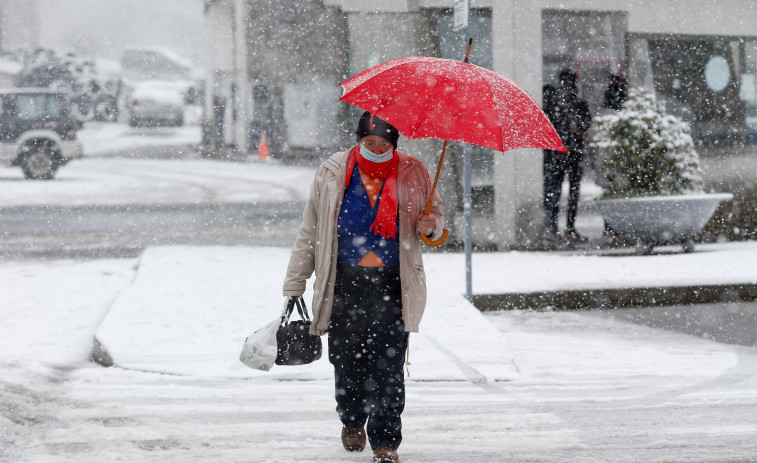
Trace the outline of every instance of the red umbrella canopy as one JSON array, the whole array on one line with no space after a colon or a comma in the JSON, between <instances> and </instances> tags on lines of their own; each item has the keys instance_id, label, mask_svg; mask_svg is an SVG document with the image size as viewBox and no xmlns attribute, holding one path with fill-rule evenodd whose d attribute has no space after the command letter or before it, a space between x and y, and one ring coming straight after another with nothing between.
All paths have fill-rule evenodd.
<instances>
[{"instance_id":1,"label":"red umbrella canopy","mask_svg":"<svg viewBox=\"0 0 757 463\"><path fill-rule=\"evenodd\" d=\"M345 91L340 99L370 112L393 125L409 139L433 138L470 143L503 152L515 148L535 148L567 151L551 123L534 99L516 83L501 75L481 67L460 61L428 57L408 57L389 61L366 70L339 84Z\"/></svg>"}]
</instances>

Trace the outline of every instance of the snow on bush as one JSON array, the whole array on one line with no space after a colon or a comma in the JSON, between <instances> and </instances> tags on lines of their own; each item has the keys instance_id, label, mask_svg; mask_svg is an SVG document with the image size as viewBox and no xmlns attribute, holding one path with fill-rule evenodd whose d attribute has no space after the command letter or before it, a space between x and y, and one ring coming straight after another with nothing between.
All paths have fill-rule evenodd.
<instances>
[{"instance_id":1,"label":"snow on bush","mask_svg":"<svg viewBox=\"0 0 757 463\"><path fill-rule=\"evenodd\" d=\"M605 189L604 198L624 197L681 194L703 191L698 155L694 148L689 125L677 117L666 114L663 107L650 92L642 88L634 88L629 91L629 97L620 111L596 117L593 122L594 137L590 145L595 152L597 169Z\"/></svg>"}]
</instances>

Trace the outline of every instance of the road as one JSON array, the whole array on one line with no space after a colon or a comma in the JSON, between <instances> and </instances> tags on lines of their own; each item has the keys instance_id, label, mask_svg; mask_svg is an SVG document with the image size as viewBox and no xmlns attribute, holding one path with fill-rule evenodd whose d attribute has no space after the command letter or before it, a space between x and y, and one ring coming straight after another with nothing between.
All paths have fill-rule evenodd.
<instances>
[{"instance_id":1,"label":"road","mask_svg":"<svg viewBox=\"0 0 757 463\"><path fill-rule=\"evenodd\" d=\"M487 315L493 324L505 334L521 374L516 381L480 384L464 381L408 381L401 456L404 462L488 463L506 461L526 463L631 462L654 461L683 462L757 462L754 416L757 411L757 356L753 349L721 346L707 341L615 321L586 312L539 312L515 311ZM4 366L0 391L14 421L25 425L0 429L0 445L4 437L12 446L0 448L1 462L91 462L114 461L166 462L367 462L370 455L346 453L339 444L340 424L333 409L333 380L274 381L265 377L247 380L162 374L84 364L42 374L18 365Z\"/></svg>"},{"instance_id":2,"label":"road","mask_svg":"<svg viewBox=\"0 0 757 463\"><path fill-rule=\"evenodd\" d=\"M729 302L707 304L700 304L635 308L628 308L620 310L604 310L592 311L595 315L604 316L637 324L696 336L722 343L741 345L751 347L757 347L757 302L753 301Z\"/></svg>"},{"instance_id":3,"label":"road","mask_svg":"<svg viewBox=\"0 0 757 463\"><path fill-rule=\"evenodd\" d=\"M186 204L68 206L31 206L0 208L0 257L13 259L74 257L78 258L133 257L138 255L149 245L256 245L289 246L293 243L296 229L301 218L303 204L300 200L283 202Z\"/></svg>"},{"instance_id":4,"label":"road","mask_svg":"<svg viewBox=\"0 0 757 463\"><path fill-rule=\"evenodd\" d=\"M0 199L0 258L78 258L135 257L149 245L258 245L291 246L301 218L304 192L312 176L312 168L291 168L281 165L265 165L261 170L244 158L227 161L207 161L191 146L181 144L174 146L140 146L88 156L63 167L55 180L47 182L22 181L19 169L0 169L0 181L3 185L4 197Z\"/></svg>"}]
</instances>

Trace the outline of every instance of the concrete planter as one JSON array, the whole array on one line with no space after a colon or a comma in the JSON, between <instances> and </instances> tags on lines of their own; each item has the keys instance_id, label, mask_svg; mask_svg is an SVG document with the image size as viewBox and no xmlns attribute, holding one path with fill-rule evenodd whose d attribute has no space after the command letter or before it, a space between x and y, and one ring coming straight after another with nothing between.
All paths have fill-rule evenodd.
<instances>
[{"instance_id":1,"label":"concrete planter","mask_svg":"<svg viewBox=\"0 0 757 463\"><path fill-rule=\"evenodd\" d=\"M689 195L642 197L615 199L595 200L593 204L610 227L618 234L634 240L637 244L637 254L650 254L654 246L669 244L681 244L685 253L694 250L693 236L702 229L712 216L719 204L724 201L730 201L734 196L729 193L715 193Z\"/></svg>"}]
</instances>

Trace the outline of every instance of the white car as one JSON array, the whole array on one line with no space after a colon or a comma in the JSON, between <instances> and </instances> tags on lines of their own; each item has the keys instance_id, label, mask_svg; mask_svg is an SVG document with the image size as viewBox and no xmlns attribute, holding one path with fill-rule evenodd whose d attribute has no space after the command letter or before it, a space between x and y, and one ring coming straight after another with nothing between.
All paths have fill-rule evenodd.
<instances>
[{"instance_id":1,"label":"white car","mask_svg":"<svg viewBox=\"0 0 757 463\"><path fill-rule=\"evenodd\" d=\"M129 124L134 127L142 125L169 125L182 126L184 122L185 98L182 87L176 86L176 82L168 81L141 81L134 84L134 89L130 94L127 100L127 107L129 118Z\"/></svg>"},{"instance_id":2,"label":"white car","mask_svg":"<svg viewBox=\"0 0 757 463\"><path fill-rule=\"evenodd\" d=\"M0 161L12 165L20 166L27 179L52 179L59 167L74 159L82 157L83 151L82 146L77 139L77 130L81 128L81 123L70 116L69 102L64 94L46 89L21 88L21 89L0 90Z\"/></svg>"}]
</instances>

